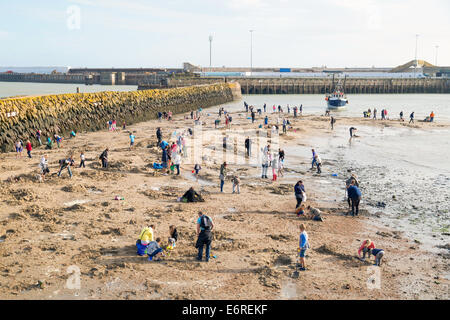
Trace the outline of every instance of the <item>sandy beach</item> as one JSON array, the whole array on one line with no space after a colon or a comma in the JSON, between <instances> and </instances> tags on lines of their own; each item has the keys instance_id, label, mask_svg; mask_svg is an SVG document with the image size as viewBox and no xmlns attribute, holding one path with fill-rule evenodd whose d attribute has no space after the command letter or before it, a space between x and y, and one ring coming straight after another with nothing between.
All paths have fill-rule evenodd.
<instances>
[{"instance_id":1,"label":"sandy beach","mask_svg":"<svg viewBox=\"0 0 450 320\"><path fill-rule=\"evenodd\" d=\"M229 172L238 174L241 179L241 194L232 194L232 183L226 180L224 193L220 193L219 180L220 158L202 165L199 183L192 176L193 164L181 162L181 176L164 175L153 169L152 164L160 161L161 152L156 145L156 128L161 126L165 140L170 141L169 133L193 126L193 120L182 115L175 115L173 121L150 121L128 126L126 130L79 133L76 138L64 140L60 149L46 150L42 147L33 149L33 158L16 159L15 153L0 154L0 298L7 299L359 299L448 299L449 281L445 275L449 273L448 253L434 253L424 249L420 242L380 223L379 216L370 213L363 201L358 217L347 216L348 206L344 199L345 176L340 173L347 171L336 161L324 161L321 176L310 170L312 153L296 154L296 166L285 165L286 177L276 180L260 179L260 166L229 164ZM176 249L161 262L150 262L144 257L137 256L135 242L142 228L150 224L156 225L155 235L166 241L169 225L176 225L180 236ZM328 116L305 115L293 120L292 113L289 118L293 128L279 138L281 147L300 145L310 147L312 138L332 135ZM207 263L195 261L196 219L199 209L209 215L215 224L212 252L216 257ZM334 129L363 126L398 128L411 127L417 130L449 129L450 122L427 123L417 122L413 125L397 121L374 121L362 118L340 117ZM302 179L308 194L307 204L323 210L324 222L306 220L295 215L294 181ZM300 223L306 223L311 248L307 254L307 271L301 272L298 280L292 277L295 267ZM372 267L373 262L362 262L357 257L357 251L362 241L368 237L387 252L380 267ZM261 115L253 125L244 112L233 112L233 128L255 129L263 122ZM63 158L72 151L77 162L70 180L66 171L58 178L58 160ZM191 185L206 198L203 203L180 203L176 201ZM223 116L220 129L213 129L218 107L203 110L204 129L225 132ZM50 174L42 184L36 180L39 161L43 154L48 154ZM324 201L330 192L331 183L318 183L323 180L342 186L342 201ZM110 168L103 170L97 158L106 146L110 148ZM75 270L80 270L80 287L73 289L68 287ZM86 168L78 168L80 151L86 154ZM129 150L129 131L136 136L136 148ZM450 241L448 232L437 235L448 248ZM269 112L269 123L275 123L277 115ZM368 189L373 181L360 181ZM122 196L126 200L114 200L115 196ZM337 178L330 174L340 171ZM244 152L241 144L237 152ZM293 155L286 153L286 160Z\"/></svg>"}]
</instances>

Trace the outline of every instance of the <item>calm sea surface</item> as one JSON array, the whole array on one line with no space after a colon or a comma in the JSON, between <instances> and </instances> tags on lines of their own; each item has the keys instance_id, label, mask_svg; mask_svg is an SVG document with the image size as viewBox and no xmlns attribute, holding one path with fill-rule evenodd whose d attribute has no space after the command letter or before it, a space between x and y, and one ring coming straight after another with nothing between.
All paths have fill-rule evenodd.
<instances>
[{"instance_id":1,"label":"calm sea surface","mask_svg":"<svg viewBox=\"0 0 450 320\"><path fill-rule=\"evenodd\" d=\"M95 85L73 84L38 83L18 82L0 82L0 98L15 96L30 95L44 95L53 94L76 93L76 88L78 87L82 93L105 91L128 91L137 90L137 86L111 86Z\"/></svg>"}]
</instances>

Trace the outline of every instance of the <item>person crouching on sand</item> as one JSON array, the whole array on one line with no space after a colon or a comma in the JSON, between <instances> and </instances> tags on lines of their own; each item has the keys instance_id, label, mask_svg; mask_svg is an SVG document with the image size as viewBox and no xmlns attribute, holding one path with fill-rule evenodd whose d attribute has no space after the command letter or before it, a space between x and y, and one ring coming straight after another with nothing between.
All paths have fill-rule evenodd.
<instances>
[{"instance_id":1,"label":"person crouching on sand","mask_svg":"<svg viewBox=\"0 0 450 320\"><path fill-rule=\"evenodd\" d=\"M163 250L160 245L161 243L161 239L157 237L156 241L151 241L148 246L147 248L148 260L151 261L160 261L162 256L164 256Z\"/></svg>"},{"instance_id":2,"label":"person crouching on sand","mask_svg":"<svg viewBox=\"0 0 450 320\"><path fill-rule=\"evenodd\" d=\"M300 263L300 269L298 270L305 271L306 269L305 257L306 251L310 246L309 247L308 235L306 231L306 227L302 222L299 227L301 233L300 234L299 246L298 250Z\"/></svg>"},{"instance_id":3,"label":"person crouching on sand","mask_svg":"<svg viewBox=\"0 0 450 320\"><path fill-rule=\"evenodd\" d=\"M358 251L358 257L359 257L361 261L365 261L365 259L366 253L369 259L370 259L371 249L374 249L375 247L374 243L369 239L368 239L364 241L363 242ZM363 252L363 256L361 258L361 252Z\"/></svg>"},{"instance_id":4,"label":"person crouching on sand","mask_svg":"<svg viewBox=\"0 0 450 320\"><path fill-rule=\"evenodd\" d=\"M321 209L320 211L319 209L309 206L307 208L309 211L309 218L315 221L323 221Z\"/></svg>"},{"instance_id":5,"label":"person crouching on sand","mask_svg":"<svg viewBox=\"0 0 450 320\"><path fill-rule=\"evenodd\" d=\"M153 224L148 227L144 227L141 232L136 243L137 250L137 254L141 256L145 255L147 253L147 249L150 242L153 241L154 231L155 228Z\"/></svg>"},{"instance_id":6,"label":"person crouching on sand","mask_svg":"<svg viewBox=\"0 0 450 320\"><path fill-rule=\"evenodd\" d=\"M380 266L381 264L382 257L383 257L385 252L384 251L383 249L374 248L371 252L374 257L375 255L375 262L374 266Z\"/></svg>"}]
</instances>

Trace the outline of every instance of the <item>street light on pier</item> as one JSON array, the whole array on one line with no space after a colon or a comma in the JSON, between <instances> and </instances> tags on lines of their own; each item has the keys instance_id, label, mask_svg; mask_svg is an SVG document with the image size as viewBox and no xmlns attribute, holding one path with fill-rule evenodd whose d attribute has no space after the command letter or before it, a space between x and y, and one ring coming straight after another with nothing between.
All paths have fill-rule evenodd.
<instances>
[{"instance_id":1,"label":"street light on pier","mask_svg":"<svg viewBox=\"0 0 450 320\"><path fill-rule=\"evenodd\" d=\"M416 75L416 69L418 65L417 56L417 52L418 40L419 34L416 34L416 39L415 54L414 72L414 79Z\"/></svg>"},{"instance_id":2,"label":"street light on pier","mask_svg":"<svg viewBox=\"0 0 450 320\"><path fill-rule=\"evenodd\" d=\"M252 77L252 37L253 31L256 31L254 30L249 30L250 34L251 41L250 54L250 74Z\"/></svg>"},{"instance_id":3,"label":"street light on pier","mask_svg":"<svg viewBox=\"0 0 450 320\"><path fill-rule=\"evenodd\" d=\"M210 73L212 70L212 44L213 36L211 35L209 36L210 48Z\"/></svg>"},{"instance_id":4,"label":"street light on pier","mask_svg":"<svg viewBox=\"0 0 450 320\"><path fill-rule=\"evenodd\" d=\"M435 46L436 50L435 61L435 66L438 66L438 52L439 46L437 45Z\"/></svg>"}]
</instances>

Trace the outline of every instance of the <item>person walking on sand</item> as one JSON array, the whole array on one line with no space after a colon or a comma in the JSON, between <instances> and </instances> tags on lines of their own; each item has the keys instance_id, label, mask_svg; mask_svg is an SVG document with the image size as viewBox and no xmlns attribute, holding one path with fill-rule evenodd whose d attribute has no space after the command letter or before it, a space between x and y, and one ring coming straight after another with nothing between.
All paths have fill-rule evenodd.
<instances>
[{"instance_id":1,"label":"person walking on sand","mask_svg":"<svg viewBox=\"0 0 450 320\"><path fill-rule=\"evenodd\" d=\"M279 177L283 177L284 175L284 161L279 155L278 160L278 175Z\"/></svg>"},{"instance_id":2,"label":"person walking on sand","mask_svg":"<svg viewBox=\"0 0 450 320\"><path fill-rule=\"evenodd\" d=\"M373 113L373 119L376 120L377 116L377 110L378 109L374 108Z\"/></svg>"},{"instance_id":3,"label":"person walking on sand","mask_svg":"<svg viewBox=\"0 0 450 320\"><path fill-rule=\"evenodd\" d=\"M430 122L433 122L435 115L433 110L430 114Z\"/></svg>"},{"instance_id":4,"label":"person walking on sand","mask_svg":"<svg viewBox=\"0 0 450 320\"><path fill-rule=\"evenodd\" d=\"M133 135L130 131L129 135L130 143L129 149L131 150L134 145L135 139L135 135Z\"/></svg>"},{"instance_id":5,"label":"person walking on sand","mask_svg":"<svg viewBox=\"0 0 450 320\"><path fill-rule=\"evenodd\" d=\"M370 259L371 250L375 248L375 246L373 242L369 239L365 240L364 240L360 247L358 251L358 256L361 261L365 261L365 257L367 253L368 258ZM362 258L361 256L361 252L363 253Z\"/></svg>"},{"instance_id":6,"label":"person walking on sand","mask_svg":"<svg viewBox=\"0 0 450 320\"><path fill-rule=\"evenodd\" d=\"M227 163L225 162L221 165L220 170L220 177L219 175L220 181L220 186L221 192L223 192L223 188L227 174Z\"/></svg>"},{"instance_id":7,"label":"person walking on sand","mask_svg":"<svg viewBox=\"0 0 450 320\"><path fill-rule=\"evenodd\" d=\"M332 115L330 119L331 129L334 130L334 125L336 121L336 120Z\"/></svg>"},{"instance_id":8,"label":"person walking on sand","mask_svg":"<svg viewBox=\"0 0 450 320\"><path fill-rule=\"evenodd\" d=\"M414 113L413 111L410 115L410 119L409 124L414 123Z\"/></svg>"},{"instance_id":9,"label":"person walking on sand","mask_svg":"<svg viewBox=\"0 0 450 320\"><path fill-rule=\"evenodd\" d=\"M266 113L266 103L264 103L263 110L264 108L264 113Z\"/></svg>"},{"instance_id":10,"label":"person walking on sand","mask_svg":"<svg viewBox=\"0 0 450 320\"><path fill-rule=\"evenodd\" d=\"M203 251L203 247L206 246L205 255L205 261L208 262L210 258L210 253L212 238L212 231L214 227L214 224L212 220L209 216L205 215L199 210L198 215L196 231L198 237L196 243L196 248L198 249L197 260L202 262Z\"/></svg>"},{"instance_id":11,"label":"person walking on sand","mask_svg":"<svg viewBox=\"0 0 450 320\"><path fill-rule=\"evenodd\" d=\"M194 169L193 172L196 178L197 183L198 182L199 172L201 169L200 163L199 165L198 163L194 165Z\"/></svg>"},{"instance_id":12,"label":"person walking on sand","mask_svg":"<svg viewBox=\"0 0 450 320\"><path fill-rule=\"evenodd\" d=\"M305 257L307 249L310 247L309 242L308 235L306 231L306 226L302 222L299 227L301 233L300 234L299 244L298 253L300 262L300 266L299 270L301 271L305 271L306 270L306 266Z\"/></svg>"},{"instance_id":13,"label":"person walking on sand","mask_svg":"<svg viewBox=\"0 0 450 320\"><path fill-rule=\"evenodd\" d=\"M109 148L106 148L101 154L99 157L99 160L100 158L102 164L102 168L107 168L108 164L108 158Z\"/></svg>"},{"instance_id":14,"label":"person walking on sand","mask_svg":"<svg viewBox=\"0 0 450 320\"><path fill-rule=\"evenodd\" d=\"M272 174L273 176L272 181L276 181L277 179L277 175L279 168L279 158L278 154L274 154L271 162L272 170Z\"/></svg>"},{"instance_id":15,"label":"person walking on sand","mask_svg":"<svg viewBox=\"0 0 450 320\"><path fill-rule=\"evenodd\" d=\"M296 207L296 209L301 206L302 202L306 200L306 195L304 186L302 181L300 180L299 180L294 187L294 191L297 202L295 209Z\"/></svg>"},{"instance_id":16,"label":"person walking on sand","mask_svg":"<svg viewBox=\"0 0 450 320\"><path fill-rule=\"evenodd\" d=\"M57 144L57 147L59 148L62 146L60 145L62 141L62 137L56 134L55 133L54 138Z\"/></svg>"},{"instance_id":17,"label":"person walking on sand","mask_svg":"<svg viewBox=\"0 0 450 320\"><path fill-rule=\"evenodd\" d=\"M16 159L20 157L22 157L21 150L21 144L19 140L17 141L16 141L15 145L16 155Z\"/></svg>"},{"instance_id":18,"label":"person walking on sand","mask_svg":"<svg viewBox=\"0 0 450 320\"><path fill-rule=\"evenodd\" d=\"M29 158L32 158L31 154L32 148L31 142L28 140L27 139L26 146L27 154Z\"/></svg>"},{"instance_id":19,"label":"person walking on sand","mask_svg":"<svg viewBox=\"0 0 450 320\"><path fill-rule=\"evenodd\" d=\"M48 164L47 155L43 155L45 156L42 156L41 160L38 166L39 167L41 176L43 181L45 180L45 176L48 172L49 174Z\"/></svg>"},{"instance_id":20,"label":"person walking on sand","mask_svg":"<svg viewBox=\"0 0 450 320\"><path fill-rule=\"evenodd\" d=\"M316 154L315 149L311 149L312 151L312 159L311 170L315 169L314 168L314 164L316 163Z\"/></svg>"},{"instance_id":21,"label":"person walking on sand","mask_svg":"<svg viewBox=\"0 0 450 320\"><path fill-rule=\"evenodd\" d=\"M245 140L245 146L246 154L249 158L251 155L251 141L248 135L247 138Z\"/></svg>"},{"instance_id":22,"label":"person walking on sand","mask_svg":"<svg viewBox=\"0 0 450 320\"><path fill-rule=\"evenodd\" d=\"M163 148L162 153L162 155L161 159L163 170L164 170L168 171L169 165L168 167L169 163L168 149L168 145L167 145Z\"/></svg>"},{"instance_id":23,"label":"person walking on sand","mask_svg":"<svg viewBox=\"0 0 450 320\"><path fill-rule=\"evenodd\" d=\"M350 138L354 137L355 135L352 133L355 131L357 131L357 128L353 127L350 127L349 130L350 134Z\"/></svg>"},{"instance_id":24,"label":"person walking on sand","mask_svg":"<svg viewBox=\"0 0 450 320\"><path fill-rule=\"evenodd\" d=\"M158 142L158 146L162 141L162 134L161 129L162 128L158 127L156 133L157 138Z\"/></svg>"},{"instance_id":25,"label":"person walking on sand","mask_svg":"<svg viewBox=\"0 0 450 320\"><path fill-rule=\"evenodd\" d=\"M179 153L177 151L174 155L174 158L173 163L175 167L177 170L177 171L176 175L180 175L180 171L181 157Z\"/></svg>"},{"instance_id":26,"label":"person walking on sand","mask_svg":"<svg viewBox=\"0 0 450 320\"><path fill-rule=\"evenodd\" d=\"M350 178L346 180L346 183L345 192L347 195L347 202L349 206L349 208L351 208L351 204L350 199L348 196L347 190L351 185L352 181L353 181L355 185L359 188L359 184L357 178L355 174L351 174Z\"/></svg>"},{"instance_id":27,"label":"person walking on sand","mask_svg":"<svg viewBox=\"0 0 450 320\"><path fill-rule=\"evenodd\" d=\"M316 159L317 172L319 175L321 172L321 170L322 162L320 157L317 153L315 157Z\"/></svg>"},{"instance_id":28,"label":"person walking on sand","mask_svg":"<svg viewBox=\"0 0 450 320\"><path fill-rule=\"evenodd\" d=\"M235 189L237 189L237 193L240 194L240 178L236 175L234 175L232 179L233 187L233 192L232 190L233 195L235 193Z\"/></svg>"},{"instance_id":29,"label":"person walking on sand","mask_svg":"<svg viewBox=\"0 0 450 320\"><path fill-rule=\"evenodd\" d=\"M262 168L262 172L261 176L263 179L268 178L267 176L267 172L269 164L269 157L270 149L269 151L270 146L268 146L262 149L261 159L262 163L261 162Z\"/></svg>"},{"instance_id":30,"label":"person walking on sand","mask_svg":"<svg viewBox=\"0 0 450 320\"><path fill-rule=\"evenodd\" d=\"M84 152L81 152L80 157L80 163L79 168L83 167L84 169L85 167L85 157Z\"/></svg>"},{"instance_id":31,"label":"person walking on sand","mask_svg":"<svg viewBox=\"0 0 450 320\"><path fill-rule=\"evenodd\" d=\"M358 216L359 212L359 206L362 194L361 193L360 189L356 186L354 181L352 181L349 188L347 189L348 197L350 198L352 210L352 216Z\"/></svg>"},{"instance_id":32,"label":"person walking on sand","mask_svg":"<svg viewBox=\"0 0 450 320\"><path fill-rule=\"evenodd\" d=\"M41 135L41 130L37 130L36 133L36 138L38 141L40 146L41 144L42 146Z\"/></svg>"}]
</instances>

